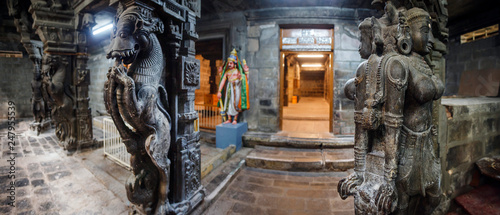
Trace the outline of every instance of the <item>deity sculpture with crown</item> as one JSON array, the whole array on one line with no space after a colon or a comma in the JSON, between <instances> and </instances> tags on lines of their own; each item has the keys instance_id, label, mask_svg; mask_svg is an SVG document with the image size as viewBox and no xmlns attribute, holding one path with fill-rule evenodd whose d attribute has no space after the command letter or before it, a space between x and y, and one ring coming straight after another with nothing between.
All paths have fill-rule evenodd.
<instances>
[{"instance_id":1,"label":"deity sculpture with crown","mask_svg":"<svg viewBox=\"0 0 500 215\"><path fill-rule=\"evenodd\" d=\"M433 136L438 134L432 122L432 102L440 98L444 89L443 83L434 73L424 57L432 51L434 40L431 29L431 19L428 11L415 7L408 9L398 8L390 1L377 1L384 4L385 14L380 18L370 17L360 23L361 38L360 53L361 57L368 60L361 63L356 72L356 77L347 82L345 88L346 97L354 100L355 106L354 120L356 125L354 149L355 155L354 173L338 182L338 191L342 200L354 195L355 214L443 214L448 206L440 186L441 178L441 169L440 160L434 148Z\"/></svg>"},{"instance_id":2,"label":"deity sculpture with crown","mask_svg":"<svg viewBox=\"0 0 500 215\"><path fill-rule=\"evenodd\" d=\"M225 64L219 68L219 73L221 73L221 78L218 90L217 96L219 100L218 105L221 109L221 115L223 116L223 120L225 124L229 123L236 124L239 113L250 108L249 98L248 75L249 69L244 59L242 64L239 59L236 50L233 49ZM227 113L227 120L224 118Z\"/></svg>"}]
</instances>

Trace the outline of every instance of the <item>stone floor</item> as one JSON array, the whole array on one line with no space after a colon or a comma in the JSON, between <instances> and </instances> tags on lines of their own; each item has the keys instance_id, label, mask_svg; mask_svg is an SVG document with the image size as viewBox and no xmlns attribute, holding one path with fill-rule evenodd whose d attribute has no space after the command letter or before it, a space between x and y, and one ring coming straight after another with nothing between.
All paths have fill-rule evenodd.
<instances>
[{"instance_id":1,"label":"stone floor","mask_svg":"<svg viewBox=\"0 0 500 215\"><path fill-rule=\"evenodd\" d=\"M304 138L322 138L325 134L329 136L329 104L322 97L302 97L297 104L289 103L288 107L283 107L283 127L282 132L287 133L288 136Z\"/></svg>"},{"instance_id":2,"label":"stone floor","mask_svg":"<svg viewBox=\"0 0 500 215\"><path fill-rule=\"evenodd\" d=\"M6 129L0 130L2 157L0 163L0 186L2 191L0 195L0 213L7 214L126 214L130 208L127 200L118 196L101 181L85 166L86 153L76 153L72 156L67 156L65 151L57 145L56 138L53 133L44 133L37 137L30 137L25 134L27 126L21 122L21 126L16 129L16 145L11 152L8 145ZM8 205L14 201L15 208ZM7 162L14 157L15 162ZM11 200L11 192L15 198ZM14 180L15 186L10 185Z\"/></svg>"},{"instance_id":3,"label":"stone floor","mask_svg":"<svg viewBox=\"0 0 500 215\"><path fill-rule=\"evenodd\" d=\"M57 144L57 139L52 131L46 132L37 137L29 135L27 121L18 123L16 130L16 146L10 151L7 139L7 129L0 125L0 147L2 151L0 163L0 214L127 214L133 211L133 206L126 197L124 183L130 172L104 156L101 148L97 148L79 151L70 156ZM348 174L346 172L308 173L264 170L247 167L242 164L249 153L255 149L245 148L235 153L230 149L224 150L216 149L210 144L202 143L203 166L210 161L218 164L212 166L212 170L206 172L202 182L207 192L207 199L196 209L194 214L353 214L352 200L341 201L336 191L338 180ZM12 180L15 194L14 207L9 206ZM12 153L16 164L10 165ZM103 135L96 131L96 138ZM8 175L15 175L14 181Z\"/></svg>"},{"instance_id":4,"label":"stone floor","mask_svg":"<svg viewBox=\"0 0 500 215\"><path fill-rule=\"evenodd\" d=\"M346 172L315 173L291 172L267 170L244 167L241 171L229 185L226 190L212 206L204 213L208 215L235 214L285 214L289 215L296 214L306 214L310 215L317 214L354 214L353 198L345 200L341 200L336 190L338 181L343 177L347 176Z\"/></svg>"}]
</instances>

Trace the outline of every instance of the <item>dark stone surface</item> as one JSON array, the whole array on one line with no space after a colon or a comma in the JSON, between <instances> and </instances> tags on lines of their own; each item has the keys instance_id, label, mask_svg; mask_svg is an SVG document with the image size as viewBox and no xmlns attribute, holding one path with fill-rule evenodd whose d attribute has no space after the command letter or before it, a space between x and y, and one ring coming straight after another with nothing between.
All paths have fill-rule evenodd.
<instances>
[{"instance_id":1,"label":"dark stone surface","mask_svg":"<svg viewBox=\"0 0 500 215\"><path fill-rule=\"evenodd\" d=\"M31 183L34 187L41 186L46 186L43 179L38 179L40 180L32 180Z\"/></svg>"},{"instance_id":2,"label":"dark stone surface","mask_svg":"<svg viewBox=\"0 0 500 215\"><path fill-rule=\"evenodd\" d=\"M59 172L51 174L48 175L49 180L52 181L57 180L66 176L68 176L72 174L71 172L67 171L61 171L63 172Z\"/></svg>"},{"instance_id":3,"label":"dark stone surface","mask_svg":"<svg viewBox=\"0 0 500 215\"><path fill-rule=\"evenodd\" d=\"M29 179L25 178L21 179L18 179L15 181L16 187L23 187L29 185Z\"/></svg>"},{"instance_id":4,"label":"dark stone surface","mask_svg":"<svg viewBox=\"0 0 500 215\"><path fill-rule=\"evenodd\" d=\"M46 195L51 193L49 188L39 188L41 189L37 189L33 192L37 195Z\"/></svg>"},{"instance_id":5,"label":"dark stone surface","mask_svg":"<svg viewBox=\"0 0 500 215\"><path fill-rule=\"evenodd\" d=\"M261 99L260 101L259 99L259 104L263 106L270 106L271 104L271 100L267 99Z\"/></svg>"},{"instance_id":6,"label":"dark stone surface","mask_svg":"<svg viewBox=\"0 0 500 215\"><path fill-rule=\"evenodd\" d=\"M19 210L29 209L33 207L32 206L31 203L29 199L23 199L16 202L16 209Z\"/></svg>"},{"instance_id":7,"label":"dark stone surface","mask_svg":"<svg viewBox=\"0 0 500 215\"><path fill-rule=\"evenodd\" d=\"M44 212L48 211L54 208L56 206L51 202L44 202L40 204L38 208L39 211Z\"/></svg>"}]
</instances>

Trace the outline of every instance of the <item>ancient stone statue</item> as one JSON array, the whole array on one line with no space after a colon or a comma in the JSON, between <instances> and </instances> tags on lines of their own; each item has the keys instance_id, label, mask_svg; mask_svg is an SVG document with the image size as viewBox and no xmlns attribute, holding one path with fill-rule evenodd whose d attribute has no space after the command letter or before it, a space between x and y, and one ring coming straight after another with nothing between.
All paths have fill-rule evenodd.
<instances>
[{"instance_id":1,"label":"ancient stone statue","mask_svg":"<svg viewBox=\"0 0 500 215\"><path fill-rule=\"evenodd\" d=\"M116 59L116 65L109 70L108 79L105 84L104 97L107 110L113 119L116 126L119 131L127 150L131 155L131 165L133 169L133 173L127 181L126 187L129 200L134 204L142 205L145 212L149 214L166 214L172 211L167 197L170 179L170 161L167 156L170 148L170 139L171 119L166 110L167 106L167 94L165 88L160 82L165 66L163 53L156 33L163 33L163 23L157 18L153 16L152 11L147 8L135 6L130 6L117 15L115 28L112 35L112 40L107 57Z\"/></svg>"},{"instance_id":2,"label":"ancient stone statue","mask_svg":"<svg viewBox=\"0 0 500 215\"><path fill-rule=\"evenodd\" d=\"M345 88L346 96L355 100L355 121L356 125L355 142L355 173L339 182L338 191L342 199L354 195L356 214L438 214L441 201L440 179L441 167L433 147L432 137L436 132L432 125L432 101L440 98L444 89L443 83L437 78L423 57L431 51L433 41L429 14L420 8L396 9L389 0L385 8L386 13L381 19L369 18L360 23L361 39L360 55L364 58L369 57L357 69L356 78L349 80Z\"/></svg>"},{"instance_id":3,"label":"ancient stone statue","mask_svg":"<svg viewBox=\"0 0 500 215\"><path fill-rule=\"evenodd\" d=\"M31 15L28 11L29 6L29 1L25 0L8 0L7 4L9 11L9 15L13 16L17 31L21 34L21 41L34 65L33 78L31 82L32 93L31 104L31 109L34 117L34 121L30 123L30 129L34 131L38 136L41 131L49 127L51 122L50 115L50 109L48 105L46 91L42 82L43 78L41 71L43 49L43 45L42 43L32 28L33 20L30 19Z\"/></svg>"},{"instance_id":4,"label":"ancient stone statue","mask_svg":"<svg viewBox=\"0 0 500 215\"><path fill-rule=\"evenodd\" d=\"M74 113L75 98L74 97L74 91L68 83L71 76L69 75L68 68L69 61L67 56L54 56L50 54L44 54L43 59L42 74L44 87L46 90L48 97L48 101L52 109L52 117L53 117L56 129L56 135L60 141L60 143L67 151L73 151L77 149L76 137L77 133L75 125L77 119L73 117Z\"/></svg>"},{"instance_id":5,"label":"ancient stone statue","mask_svg":"<svg viewBox=\"0 0 500 215\"><path fill-rule=\"evenodd\" d=\"M217 96L219 100L219 105L223 111L221 112L228 115L227 121L223 122L226 124L228 123L237 124L237 119L239 112L249 109L250 106L248 94L248 73L249 69L245 62L243 66L238 58L237 53L234 48L229 57L225 66L220 68L221 78L220 82Z\"/></svg>"}]
</instances>

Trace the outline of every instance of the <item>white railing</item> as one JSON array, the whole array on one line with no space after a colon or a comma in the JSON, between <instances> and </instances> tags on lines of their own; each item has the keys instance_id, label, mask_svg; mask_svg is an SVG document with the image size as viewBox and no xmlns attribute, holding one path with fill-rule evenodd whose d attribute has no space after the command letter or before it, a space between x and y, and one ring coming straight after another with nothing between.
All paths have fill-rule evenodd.
<instances>
[{"instance_id":1,"label":"white railing","mask_svg":"<svg viewBox=\"0 0 500 215\"><path fill-rule=\"evenodd\" d=\"M131 169L130 162L130 155L127 151L125 146L123 143L119 133L112 119L110 118L103 118L104 136L104 154L113 161L127 168L127 169Z\"/></svg>"},{"instance_id":2,"label":"white railing","mask_svg":"<svg viewBox=\"0 0 500 215\"><path fill-rule=\"evenodd\" d=\"M195 104L195 110L198 112L199 116L199 121L198 123L200 128L212 129L215 130L216 126L222 122L222 118L221 117L219 108L217 106L200 104Z\"/></svg>"}]
</instances>

